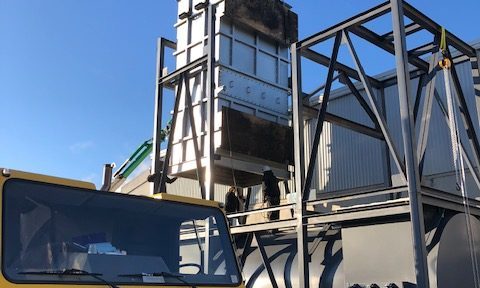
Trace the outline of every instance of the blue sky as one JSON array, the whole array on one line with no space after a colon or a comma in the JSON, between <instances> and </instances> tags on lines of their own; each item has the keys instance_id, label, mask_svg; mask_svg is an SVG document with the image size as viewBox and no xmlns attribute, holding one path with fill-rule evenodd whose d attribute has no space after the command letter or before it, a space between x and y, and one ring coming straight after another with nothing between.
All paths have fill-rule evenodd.
<instances>
[{"instance_id":1,"label":"blue sky","mask_svg":"<svg viewBox=\"0 0 480 288\"><path fill-rule=\"evenodd\" d=\"M58 176L92 181L98 185L101 183L102 164L112 162L121 163L144 141L151 137L153 124L153 114L156 38L162 36L175 40L175 32L173 28L177 13L176 0L0 0L0 167L4 167ZM299 14L300 37L304 37L382 2L370 0L290 0L293 10ZM426 14L465 40L470 41L480 38L478 14L480 10L480 0L436 1L409 1ZM375 74L385 68L380 62L368 72ZM382 31L383 22L374 27ZM437 5L444 2L451 5Z\"/></svg>"}]
</instances>

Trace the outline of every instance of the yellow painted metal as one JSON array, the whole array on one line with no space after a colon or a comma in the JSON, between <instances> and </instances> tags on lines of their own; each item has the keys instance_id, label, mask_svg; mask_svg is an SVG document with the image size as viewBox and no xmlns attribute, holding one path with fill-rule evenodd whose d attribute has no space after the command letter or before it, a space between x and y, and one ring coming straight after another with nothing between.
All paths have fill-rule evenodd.
<instances>
[{"instance_id":1,"label":"yellow painted metal","mask_svg":"<svg viewBox=\"0 0 480 288\"><path fill-rule=\"evenodd\" d=\"M3 196L3 187L6 181L10 179L23 179L27 180L60 185L69 186L77 188L91 189L95 189L95 185L91 183L87 182L32 173L25 172L14 170L9 170L9 176L5 176L1 173L4 169L0 167L0 209L1 211ZM219 202L191 198L163 193L152 196L154 199L168 201L197 205L219 208ZM3 273L0 273L0 288L16 288L20 287L29 288L37 288L56 287L61 288L74 287L79 286L74 284L18 284L10 282L4 277ZM136 288L145 287L185 288L190 286L154 285L148 284L150 285L116 285L120 287ZM245 284L241 284L238 286L197 286L204 288L245 288ZM80 283L82 287L102 288L109 287L105 284L99 285L89 285ZM2 226L2 221L0 221L0 231L3 231ZM1 241L3 237L0 237L0 246L2 248ZM0 215L4 214L0 211Z\"/></svg>"},{"instance_id":2,"label":"yellow painted metal","mask_svg":"<svg viewBox=\"0 0 480 288\"><path fill-rule=\"evenodd\" d=\"M183 203L188 204L190 204L202 206L207 206L217 208L219 208L219 202L208 200L196 198L187 197L164 193L159 193L152 196L155 199L164 200Z\"/></svg>"},{"instance_id":3,"label":"yellow painted metal","mask_svg":"<svg viewBox=\"0 0 480 288\"><path fill-rule=\"evenodd\" d=\"M15 170L8 170L10 175L9 177L5 177L2 172L0 175L0 186L3 187L4 182L9 179L22 179L34 181L61 185L75 187L75 188L96 189L95 184L88 182L69 179L45 175L26 172L19 171ZM0 172L4 170L3 168L0 168Z\"/></svg>"}]
</instances>

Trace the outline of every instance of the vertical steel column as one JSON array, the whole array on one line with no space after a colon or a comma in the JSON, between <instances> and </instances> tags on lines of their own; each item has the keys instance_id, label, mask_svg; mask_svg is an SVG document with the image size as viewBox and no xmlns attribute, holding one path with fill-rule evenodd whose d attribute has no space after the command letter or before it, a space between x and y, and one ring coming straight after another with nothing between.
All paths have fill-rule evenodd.
<instances>
[{"instance_id":1,"label":"vertical steel column","mask_svg":"<svg viewBox=\"0 0 480 288\"><path fill-rule=\"evenodd\" d=\"M421 197L420 182L418 170L418 159L415 150L413 114L410 108L409 97L409 81L410 83L408 64L408 58L406 46L406 42L403 7L403 0L391 0L391 9L395 51L400 110L406 169L407 182L408 187L413 239L414 257L417 286L423 288L429 288L427 257L425 238L425 229L423 219L423 209Z\"/></svg>"},{"instance_id":2,"label":"vertical steel column","mask_svg":"<svg viewBox=\"0 0 480 288\"><path fill-rule=\"evenodd\" d=\"M214 199L213 173L214 165L214 132L215 100L215 23L216 19L215 12L215 6L211 4L207 8L208 26L208 38L206 47L208 56L207 61L207 79L206 83L207 109L207 141L205 141L205 150L207 153L206 157L207 159L205 174L205 187L206 199L210 200Z\"/></svg>"},{"instance_id":3,"label":"vertical steel column","mask_svg":"<svg viewBox=\"0 0 480 288\"><path fill-rule=\"evenodd\" d=\"M215 128L214 124L215 110L215 26L216 18L215 5L210 3L207 8L206 14L208 18L207 23L207 48L207 76L206 82L207 110L207 139L205 142L206 159L207 161L204 174L205 196L207 200L214 200L214 194L213 174L214 164L214 152L215 148L214 137ZM209 274L210 255L211 253L209 248L210 246L210 219L208 219L205 224L204 271L205 274Z\"/></svg>"},{"instance_id":4,"label":"vertical steel column","mask_svg":"<svg viewBox=\"0 0 480 288\"><path fill-rule=\"evenodd\" d=\"M163 84L158 80L163 77L164 57L164 52L165 50L163 38L157 39L157 45L156 82L155 101L154 122L153 141L152 174L156 175L154 180L150 187L151 194L159 192L159 175L161 171L162 166L162 162L160 160L161 142L160 138L162 127L162 115L163 93Z\"/></svg>"},{"instance_id":5,"label":"vertical steel column","mask_svg":"<svg viewBox=\"0 0 480 288\"><path fill-rule=\"evenodd\" d=\"M309 288L308 247L307 220L303 218L305 211L305 204L302 197L303 185L305 177L304 131L303 106L301 71L301 52L297 47L297 43L291 44L292 95L293 117L294 143L294 148L295 168L294 173L296 198L295 215L297 222L296 232L297 234L297 254L299 282L299 288Z\"/></svg>"}]
</instances>

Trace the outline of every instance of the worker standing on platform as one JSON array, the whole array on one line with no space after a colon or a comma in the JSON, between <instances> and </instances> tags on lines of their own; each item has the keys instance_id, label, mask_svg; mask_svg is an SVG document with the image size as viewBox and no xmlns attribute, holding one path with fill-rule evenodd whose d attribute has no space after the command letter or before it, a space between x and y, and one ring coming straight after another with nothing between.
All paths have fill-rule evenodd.
<instances>
[{"instance_id":1,"label":"worker standing on platform","mask_svg":"<svg viewBox=\"0 0 480 288\"><path fill-rule=\"evenodd\" d=\"M280 204L280 191L278 185L278 179L273 173L269 166L264 166L263 171L262 185L262 189L264 197L264 202L267 202L267 207L276 206ZM279 210L275 211L268 211L268 218L270 221L279 219Z\"/></svg>"},{"instance_id":2,"label":"worker standing on platform","mask_svg":"<svg viewBox=\"0 0 480 288\"><path fill-rule=\"evenodd\" d=\"M232 213L239 211L240 206L240 202L236 194L237 189L235 188L237 187L231 186L225 196L225 211L227 214ZM230 226L233 226L233 219L229 219Z\"/></svg>"}]
</instances>

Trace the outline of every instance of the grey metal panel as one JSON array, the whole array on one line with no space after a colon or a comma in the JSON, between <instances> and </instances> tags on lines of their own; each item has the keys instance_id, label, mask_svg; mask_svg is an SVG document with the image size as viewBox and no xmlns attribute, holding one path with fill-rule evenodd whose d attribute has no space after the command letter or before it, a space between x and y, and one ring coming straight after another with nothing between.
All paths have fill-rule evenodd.
<instances>
[{"instance_id":1,"label":"grey metal panel","mask_svg":"<svg viewBox=\"0 0 480 288\"><path fill-rule=\"evenodd\" d=\"M251 46L246 45L241 42L235 41L233 50L235 57L233 57L233 66L243 72L250 74L255 74L255 48Z\"/></svg>"},{"instance_id":2,"label":"grey metal panel","mask_svg":"<svg viewBox=\"0 0 480 288\"><path fill-rule=\"evenodd\" d=\"M317 159L318 163L316 169L317 178L313 180L312 187L316 188L318 192L325 192L370 186L383 184L384 180L383 173L382 142L378 140L329 123L324 123L324 129L319 146L320 152ZM359 106L356 99L351 95L347 95L330 101L327 111L352 120L373 127L373 125L369 117ZM311 140L307 140L314 132L313 122L309 121L307 126L309 130L306 136L306 149L310 150L309 144Z\"/></svg>"},{"instance_id":3,"label":"grey metal panel","mask_svg":"<svg viewBox=\"0 0 480 288\"><path fill-rule=\"evenodd\" d=\"M413 265L413 251L412 246L410 222L398 222L396 223L380 224L347 228L342 228L342 240L345 281L347 285L359 284L362 285L369 285L374 282L381 287L385 287L390 283L395 283L400 286L404 282L415 283L415 271Z\"/></svg>"},{"instance_id":4,"label":"grey metal panel","mask_svg":"<svg viewBox=\"0 0 480 288\"><path fill-rule=\"evenodd\" d=\"M277 58L267 53L265 53L261 51L259 51L257 55L257 74L259 77L274 83L277 82L278 69L277 66Z\"/></svg>"}]
</instances>

